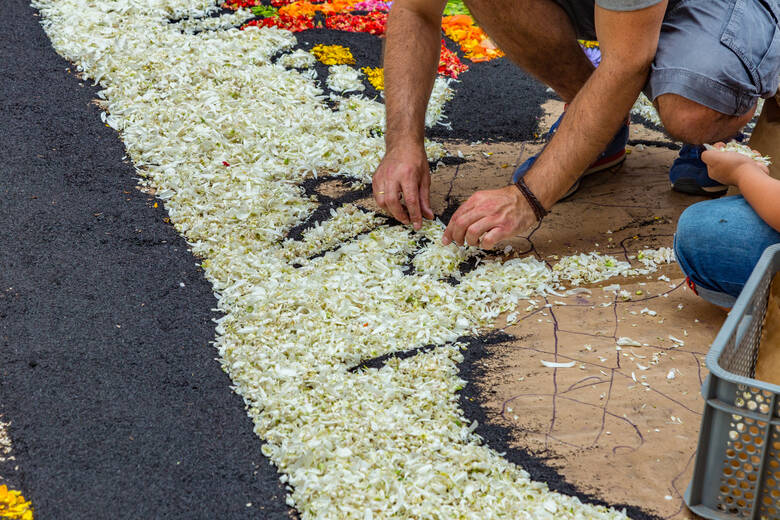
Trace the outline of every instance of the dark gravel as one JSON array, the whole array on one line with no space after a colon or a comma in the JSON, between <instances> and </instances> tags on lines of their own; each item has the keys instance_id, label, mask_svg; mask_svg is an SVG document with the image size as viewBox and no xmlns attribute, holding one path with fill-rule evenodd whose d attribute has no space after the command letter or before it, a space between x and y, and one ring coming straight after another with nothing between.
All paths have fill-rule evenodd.
<instances>
[{"instance_id":1,"label":"dark gravel","mask_svg":"<svg viewBox=\"0 0 780 520\"><path fill-rule=\"evenodd\" d=\"M482 63L476 63L463 59L470 69L460 75L457 82L453 84L455 96L444 108L450 128L440 125L426 131L428 136L437 138L491 141L522 141L535 139L540 118L544 115L541 105L552 97L546 86L538 82L508 60L505 58ZM349 47L356 61L355 67L382 67L383 39L366 33L354 33L324 29L315 29L298 33L299 47L308 51L317 44L331 45L336 44ZM332 93L326 86L328 67L318 61L315 66L319 85L328 95ZM366 89L361 95L383 101L380 94L365 80ZM453 51L458 50L458 44L448 40L447 45Z\"/></svg>"},{"instance_id":2,"label":"dark gravel","mask_svg":"<svg viewBox=\"0 0 780 520\"><path fill-rule=\"evenodd\" d=\"M525 141L535 139L540 119L545 113L540 106L553 96L545 86L528 75L506 58L480 63L473 63L468 60L462 60L471 68L459 76L458 81L454 86L455 96L446 106L447 122L451 124L451 130L438 125L427 132L430 137L488 141ZM457 44L448 41L448 47L452 50L458 49Z\"/></svg>"},{"instance_id":3,"label":"dark gravel","mask_svg":"<svg viewBox=\"0 0 780 520\"><path fill-rule=\"evenodd\" d=\"M135 173L115 132L101 123L98 109L90 104L97 91L66 70L70 65L55 54L27 0L5 0L0 18L0 222L0 286L0 412L9 422L16 460L0 466L0 476L34 502L37 519L242 518L284 519L291 515L274 467L264 458L241 399L229 390L230 381L214 358L214 295L181 237L165 221L164 209L135 188Z\"/></svg>"},{"instance_id":4,"label":"dark gravel","mask_svg":"<svg viewBox=\"0 0 780 520\"><path fill-rule=\"evenodd\" d=\"M319 28L297 33L298 43L297 47L309 51L316 45L341 45L349 48L355 60L353 67L360 69L364 67L382 67L383 39L367 33L356 33ZM318 84L327 95L335 94L343 95L330 90L326 84L329 66L317 61L314 68L317 73ZM359 93L363 96L383 102L380 93L364 78L365 91ZM346 96L355 95L358 93L347 93Z\"/></svg>"}]
</instances>

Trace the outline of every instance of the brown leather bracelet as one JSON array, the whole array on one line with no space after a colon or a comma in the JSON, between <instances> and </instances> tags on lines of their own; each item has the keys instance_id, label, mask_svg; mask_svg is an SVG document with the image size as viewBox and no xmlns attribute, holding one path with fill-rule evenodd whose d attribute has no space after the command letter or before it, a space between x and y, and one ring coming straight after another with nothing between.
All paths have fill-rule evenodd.
<instances>
[{"instance_id":1,"label":"brown leather bracelet","mask_svg":"<svg viewBox=\"0 0 780 520\"><path fill-rule=\"evenodd\" d=\"M536 217L537 221L541 221L549 212L544 207L526 184L522 176L515 185L525 198L531 207Z\"/></svg>"}]
</instances>

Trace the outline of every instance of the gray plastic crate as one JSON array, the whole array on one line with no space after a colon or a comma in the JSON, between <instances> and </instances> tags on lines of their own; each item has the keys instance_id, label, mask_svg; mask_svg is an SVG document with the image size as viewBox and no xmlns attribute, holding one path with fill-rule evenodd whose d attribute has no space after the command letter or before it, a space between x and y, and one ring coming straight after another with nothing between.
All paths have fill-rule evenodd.
<instances>
[{"instance_id":1,"label":"gray plastic crate","mask_svg":"<svg viewBox=\"0 0 780 520\"><path fill-rule=\"evenodd\" d=\"M780 519L780 387L753 379L762 327L766 311L770 284L776 272L780 271L780 244L769 248L764 252L707 355L706 364L710 373L701 389L705 404L693 476L684 498L689 508L703 518L724 520L743 519Z\"/></svg>"}]
</instances>

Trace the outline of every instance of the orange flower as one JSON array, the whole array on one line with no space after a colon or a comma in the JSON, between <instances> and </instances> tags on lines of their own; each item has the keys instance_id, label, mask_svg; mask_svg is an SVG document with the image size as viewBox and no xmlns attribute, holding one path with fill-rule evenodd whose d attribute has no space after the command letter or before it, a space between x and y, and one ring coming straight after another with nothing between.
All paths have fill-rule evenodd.
<instances>
[{"instance_id":1,"label":"orange flower","mask_svg":"<svg viewBox=\"0 0 780 520\"><path fill-rule=\"evenodd\" d=\"M305 0L301 0L289 4L280 8L278 13L293 17L304 16L314 16L317 12L321 12L325 14L332 14L347 10L351 5L359 2L361 0L333 0L329 2L315 4Z\"/></svg>"},{"instance_id":2,"label":"orange flower","mask_svg":"<svg viewBox=\"0 0 780 520\"><path fill-rule=\"evenodd\" d=\"M442 28L447 36L459 44L464 53L466 58L472 61L477 62L487 61L504 56L504 53L499 49L494 44L483 30L475 25L473 19L467 15L455 15L453 16L447 16L442 19Z\"/></svg>"}]
</instances>

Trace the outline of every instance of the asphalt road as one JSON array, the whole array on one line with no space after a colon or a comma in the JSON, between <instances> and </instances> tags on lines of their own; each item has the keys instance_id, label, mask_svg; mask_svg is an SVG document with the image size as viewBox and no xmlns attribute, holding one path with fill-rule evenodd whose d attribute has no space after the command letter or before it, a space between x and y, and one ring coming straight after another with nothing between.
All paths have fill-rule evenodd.
<instances>
[{"instance_id":1,"label":"asphalt road","mask_svg":"<svg viewBox=\"0 0 780 520\"><path fill-rule=\"evenodd\" d=\"M216 301L195 259L151 198L135 188L134 171L115 132L103 125L94 104L96 89L68 71L70 65L55 53L26 0L4 0L0 18L0 355L0 414L9 422L15 460L0 465L0 476L34 502L37 519L244 518L290 518L276 471L263 456L240 398L229 390L230 382L215 360L213 311Z\"/></svg>"}]
</instances>

